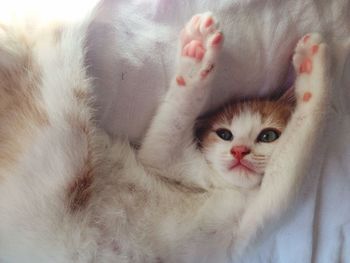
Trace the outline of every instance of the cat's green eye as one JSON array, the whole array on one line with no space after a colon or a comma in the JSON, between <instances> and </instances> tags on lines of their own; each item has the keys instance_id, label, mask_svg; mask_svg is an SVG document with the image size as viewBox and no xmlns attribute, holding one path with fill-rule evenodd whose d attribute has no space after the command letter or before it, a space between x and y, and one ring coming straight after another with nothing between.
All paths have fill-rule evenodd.
<instances>
[{"instance_id":1,"label":"cat's green eye","mask_svg":"<svg viewBox=\"0 0 350 263\"><path fill-rule=\"evenodd\" d=\"M233 135L230 130L226 129L218 129L217 131L216 129L216 134L222 139L226 141L232 141L233 137Z\"/></svg>"},{"instance_id":2,"label":"cat's green eye","mask_svg":"<svg viewBox=\"0 0 350 263\"><path fill-rule=\"evenodd\" d=\"M278 139L280 135L280 131L276 130L278 129L271 128L267 128L263 130L262 130L258 136L257 138L257 142L261 142L268 143L272 142Z\"/></svg>"}]
</instances>

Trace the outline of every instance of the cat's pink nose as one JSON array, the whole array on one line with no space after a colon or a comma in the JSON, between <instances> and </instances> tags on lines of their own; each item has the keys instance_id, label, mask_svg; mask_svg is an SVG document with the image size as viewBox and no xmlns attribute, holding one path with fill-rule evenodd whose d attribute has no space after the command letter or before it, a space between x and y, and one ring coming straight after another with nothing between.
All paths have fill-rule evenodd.
<instances>
[{"instance_id":1,"label":"cat's pink nose","mask_svg":"<svg viewBox=\"0 0 350 263\"><path fill-rule=\"evenodd\" d=\"M231 153L237 160L241 160L243 157L251 152L249 148L245 146L234 146L233 148L232 146Z\"/></svg>"}]
</instances>

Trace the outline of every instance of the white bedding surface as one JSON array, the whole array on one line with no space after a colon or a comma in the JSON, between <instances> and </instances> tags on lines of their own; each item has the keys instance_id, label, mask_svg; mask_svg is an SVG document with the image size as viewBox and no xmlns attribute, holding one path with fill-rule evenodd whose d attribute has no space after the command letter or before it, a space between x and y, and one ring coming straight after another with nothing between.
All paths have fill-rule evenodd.
<instances>
[{"instance_id":1,"label":"white bedding surface","mask_svg":"<svg viewBox=\"0 0 350 263\"><path fill-rule=\"evenodd\" d=\"M350 262L350 55L350 0L321 0L317 1L305 0L210 0L110 0L105 2L91 29L89 40L88 64L91 75L95 78L98 110L98 119L103 127L111 134L127 136L134 141L138 141L149 123L153 113L168 86L174 65L178 32L184 24L193 14L209 10L218 18L225 36L225 42L212 97L207 106L206 111L234 97L260 96L272 93L285 86L290 58L296 41L305 33L316 31L322 33L331 44L335 61L332 67L336 76L332 90L332 108L325 135L314 155L312 168L300 193L296 207L284 218L279 226L274 226L258 240L242 262L279 262L283 263L310 262L324 263L337 262Z\"/></svg>"}]
</instances>

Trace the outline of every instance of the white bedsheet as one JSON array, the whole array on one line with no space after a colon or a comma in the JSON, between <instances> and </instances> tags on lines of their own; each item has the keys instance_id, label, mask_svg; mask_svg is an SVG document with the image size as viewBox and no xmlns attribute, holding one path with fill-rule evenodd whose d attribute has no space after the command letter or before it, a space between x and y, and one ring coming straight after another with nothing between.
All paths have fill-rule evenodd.
<instances>
[{"instance_id":1,"label":"white bedsheet","mask_svg":"<svg viewBox=\"0 0 350 263\"><path fill-rule=\"evenodd\" d=\"M315 31L321 32L331 44L336 62L332 67L336 75L333 87L332 111L328 122L326 135L319 143L321 147L315 153L312 168L301 192L296 206L284 219L281 225L273 227L259 239L242 261L247 263L266 262L296 263L313 262L321 263L350 262L350 63L349 49L350 37L350 0L292 0L288 1L274 0L112 0L106 2L91 28L89 43L91 49L88 54L89 69L97 86L98 121L110 133L129 137L132 141L138 141L149 123L152 115L167 87L173 70L178 31L193 14L209 10L218 18L225 36L224 50L221 58L212 98L205 110L212 108L233 97L254 96L269 94L283 87L288 70L289 62L295 43L305 33Z\"/></svg>"}]
</instances>

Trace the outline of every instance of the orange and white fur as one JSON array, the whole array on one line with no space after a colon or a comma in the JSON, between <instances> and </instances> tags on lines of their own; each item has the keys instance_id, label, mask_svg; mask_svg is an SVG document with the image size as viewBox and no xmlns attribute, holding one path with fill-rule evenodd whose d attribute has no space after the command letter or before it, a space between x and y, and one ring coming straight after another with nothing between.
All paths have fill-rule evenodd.
<instances>
[{"instance_id":1,"label":"orange and white fur","mask_svg":"<svg viewBox=\"0 0 350 263\"><path fill-rule=\"evenodd\" d=\"M0 262L100 262L230 262L246 248L259 230L270 220L280 215L292 199L305 172L316 136L322 126L329 82L327 48L319 34L309 34L302 38L296 47L293 62L297 75L294 92L294 103L284 96L277 100L251 101L232 104L207 117L197 119L209 95L216 90L209 84L214 75L223 43L223 34L219 31L217 23L209 12L193 17L181 33L177 69L168 91L153 120L140 148L136 151L126 142L110 139L95 126L91 104L92 85L86 74L84 63L86 24L44 31L37 35L7 27L2 28L0 43Z\"/></svg>"}]
</instances>

